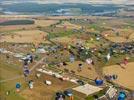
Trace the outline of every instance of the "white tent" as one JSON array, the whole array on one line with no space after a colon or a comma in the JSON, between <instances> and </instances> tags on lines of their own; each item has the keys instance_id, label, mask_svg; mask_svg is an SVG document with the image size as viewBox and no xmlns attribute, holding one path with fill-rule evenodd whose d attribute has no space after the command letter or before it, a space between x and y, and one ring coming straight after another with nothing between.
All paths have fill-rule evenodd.
<instances>
[{"instance_id":1,"label":"white tent","mask_svg":"<svg viewBox=\"0 0 134 100\"><path fill-rule=\"evenodd\" d=\"M73 90L80 92L86 95L87 95L87 96L100 91L101 89L102 91L102 88L88 84L84 84L86 85L75 87L77 88L73 88Z\"/></svg>"}]
</instances>

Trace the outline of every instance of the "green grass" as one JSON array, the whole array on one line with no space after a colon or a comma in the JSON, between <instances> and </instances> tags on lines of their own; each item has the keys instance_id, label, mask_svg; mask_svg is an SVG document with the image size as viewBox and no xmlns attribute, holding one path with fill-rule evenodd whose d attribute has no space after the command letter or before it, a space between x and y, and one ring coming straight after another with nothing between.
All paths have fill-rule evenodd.
<instances>
[{"instance_id":1,"label":"green grass","mask_svg":"<svg viewBox=\"0 0 134 100\"><path fill-rule=\"evenodd\" d=\"M18 65L10 64L9 63L2 61L4 60L0 60L0 79L7 79L13 77L14 77L21 74L21 71L20 71L18 66L19 66L20 65L16 66Z\"/></svg>"},{"instance_id":2,"label":"green grass","mask_svg":"<svg viewBox=\"0 0 134 100\"><path fill-rule=\"evenodd\" d=\"M92 28L97 31L100 32L104 31L105 29L100 26L97 24L93 24L89 25L89 28Z\"/></svg>"},{"instance_id":3,"label":"green grass","mask_svg":"<svg viewBox=\"0 0 134 100\"><path fill-rule=\"evenodd\" d=\"M14 88L10 85L10 82L6 83L1 83L0 86L0 96L1 94L0 99L3 100L26 100L21 96L18 94L20 93L16 93ZM7 90L8 91L10 91L10 94L8 95L6 95ZM11 81L11 83L12 83L12 82ZM15 86L14 85L14 87L15 87Z\"/></svg>"},{"instance_id":4,"label":"green grass","mask_svg":"<svg viewBox=\"0 0 134 100\"><path fill-rule=\"evenodd\" d=\"M24 98L19 95L19 94L15 92L15 85L17 82L21 82L21 83L25 80L19 79L17 80L15 80L6 82L0 83L0 100L24 100ZM21 74L20 70L19 70L17 65L10 64L6 62L3 62L5 61L0 59L0 80L11 79L9 78L15 77ZM6 93L8 91L10 91L10 95L7 96ZM4 60L4 57L3 58Z\"/></svg>"},{"instance_id":5,"label":"green grass","mask_svg":"<svg viewBox=\"0 0 134 100\"><path fill-rule=\"evenodd\" d=\"M99 97L103 96L105 93L105 89L100 91L99 92L94 94L95 95L97 95ZM93 95L89 95L91 96L86 97L86 100L94 100L95 99Z\"/></svg>"},{"instance_id":6,"label":"green grass","mask_svg":"<svg viewBox=\"0 0 134 100\"><path fill-rule=\"evenodd\" d=\"M59 33L54 32L50 32L48 36L50 38L62 37L66 36L70 36L77 33L73 32L73 30L66 30L68 31L57 32Z\"/></svg>"},{"instance_id":7,"label":"green grass","mask_svg":"<svg viewBox=\"0 0 134 100\"><path fill-rule=\"evenodd\" d=\"M100 45L100 41L95 40L91 41L90 40L88 41L84 44L88 47L95 47L96 45Z\"/></svg>"}]
</instances>

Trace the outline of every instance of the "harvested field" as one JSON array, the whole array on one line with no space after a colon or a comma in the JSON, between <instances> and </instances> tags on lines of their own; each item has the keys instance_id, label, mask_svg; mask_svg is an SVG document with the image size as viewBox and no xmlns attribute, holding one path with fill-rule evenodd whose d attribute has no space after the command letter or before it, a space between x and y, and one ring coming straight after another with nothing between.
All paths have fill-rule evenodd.
<instances>
[{"instance_id":1,"label":"harvested field","mask_svg":"<svg viewBox=\"0 0 134 100\"><path fill-rule=\"evenodd\" d=\"M17 31L12 33L12 34L1 36L1 38L0 42L5 42L20 43L41 43L45 38L47 34L47 33L37 30L30 30L26 31Z\"/></svg>"},{"instance_id":2,"label":"harvested field","mask_svg":"<svg viewBox=\"0 0 134 100\"><path fill-rule=\"evenodd\" d=\"M66 63L69 65L62 67L60 67L61 70L68 69L70 71L74 71L76 75L77 75L87 78L91 79L95 79L97 76L97 74L94 68L93 67L93 66L87 64L81 61L76 61L73 63ZM81 64L79 63L83 64L83 67L81 71L78 71L78 64ZM91 69L89 69L90 66Z\"/></svg>"},{"instance_id":3,"label":"harvested field","mask_svg":"<svg viewBox=\"0 0 134 100\"><path fill-rule=\"evenodd\" d=\"M54 41L54 42L63 43L63 44L76 44L77 42L82 41L82 40L79 39L73 39L70 37L65 36L65 37L58 37L58 38L55 38L51 40ZM83 41L84 41L84 40Z\"/></svg>"},{"instance_id":4,"label":"harvested field","mask_svg":"<svg viewBox=\"0 0 134 100\"><path fill-rule=\"evenodd\" d=\"M132 33L129 37L130 40L134 41L134 33Z\"/></svg>"},{"instance_id":5,"label":"harvested field","mask_svg":"<svg viewBox=\"0 0 134 100\"><path fill-rule=\"evenodd\" d=\"M62 91L69 88L76 86L76 85L70 82L64 81L62 81L58 79L48 75L44 74L41 75L43 76L39 79L35 79L37 80L34 79L34 87L32 90L28 89L28 88L21 92L21 95L27 100L27 99L30 100L54 100L55 93L58 91ZM50 86L47 85L43 82L46 80L50 80L52 83L52 85Z\"/></svg>"},{"instance_id":6,"label":"harvested field","mask_svg":"<svg viewBox=\"0 0 134 100\"><path fill-rule=\"evenodd\" d=\"M72 41L72 39L68 37L58 37L60 38L56 38L52 39L52 41L62 43L71 43Z\"/></svg>"},{"instance_id":7,"label":"harvested field","mask_svg":"<svg viewBox=\"0 0 134 100\"><path fill-rule=\"evenodd\" d=\"M60 21L56 20L35 20L35 25L38 26L44 27L52 25L53 24L55 24Z\"/></svg>"},{"instance_id":8,"label":"harvested field","mask_svg":"<svg viewBox=\"0 0 134 100\"><path fill-rule=\"evenodd\" d=\"M134 90L134 80L133 82L134 78L133 75L134 77L134 62L130 62L132 63L128 63L125 67L125 69L123 69L120 65L116 65L108 66L104 67L103 72L105 75L111 75L115 74L118 75L117 81L116 79L114 82L124 87L128 88L132 90Z\"/></svg>"},{"instance_id":9,"label":"harvested field","mask_svg":"<svg viewBox=\"0 0 134 100\"><path fill-rule=\"evenodd\" d=\"M53 19L68 19L72 18L77 19L96 19L98 17L94 16L50 16L46 18ZM108 17L102 16L104 17L100 17L100 19L109 19L113 17Z\"/></svg>"},{"instance_id":10,"label":"harvested field","mask_svg":"<svg viewBox=\"0 0 134 100\"><path fill-rule=\"evenodd\" d=\"M70 29L80 29L81 27L81 26L73 24L72 24L69 22L66 21L62 23L61 24L56 26L57 27Z\"/></svg>"},{"instance_id":11,"label":"harvested field","mask_svg":"<svg viewBox=\"0 0 134 100\"><path fill-rule=\"evenodd\" d=\"M134 35L134 30L130 29L117 29L115 30L111 30L102 32L101 34L105 36L105 38L113 42L121 43L122 42L130 42L134 40L133 33Z\"/></svg>"},{"instance_id":12,"label":"harvested field","mask_svg":"<svg viewBox=\"0 0 134 100\"><path fill-rule=\"evenodd\" d=\"M26 29L24 30L28 29L32 29L37 27L34 25L12 25L10 26L0 26L0 32L12 31L17 30L23 30Z\"/></svg>"},{"instance_id":13,"label":"harvested field","mask_svg":"<svg viewBox=\"0 0 134 100\"><path fill-rule=\"evenodd\" d=\"M0 26L0 32L9 31L20 30L24 29L22 30L26 29L24 30L30 29L28 30L33 29L34 29L38 27L46 27L57 23L58 22L60 21L56 20L34 20L34 23L32 24L28 24L26 23L30 23L26 21L28 20L29 22L30 20L27 19L27 20L23 20L21 21L25 21L26 24L24 25L24 23L25 22L20 22L20 24L22 23L22 25L18 25L16 24L18 23L15 23L16 25L13 24L14 25L8 25ZM0 22L4 21L6 20L0 20ZM14 20L12 19L8 20L10 21Z\"/></svg>"},{"instance_id":14,"label":"harvested field","mask_svg":"<svg viewBox=\"0 0 134 100\"><path fill-rule=\"evenodd\" d=\"M126 42L128 40L122 37L107 37L107 39L112 41L113 42L121 43L122 42Z\"/></svg>"}]
</instances>

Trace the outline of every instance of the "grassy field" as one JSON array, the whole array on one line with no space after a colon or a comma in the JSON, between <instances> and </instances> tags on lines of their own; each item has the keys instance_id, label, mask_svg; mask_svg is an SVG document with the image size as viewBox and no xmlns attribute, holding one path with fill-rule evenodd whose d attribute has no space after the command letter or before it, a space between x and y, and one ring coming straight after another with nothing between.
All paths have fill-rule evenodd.
<instances>
[{"instance_id":1,"label":"grassy field","mask_svg":"<svg viewBox=\"0 0 134 100\"><path fill-rule=\"evenodd\" d=\"M110 75L114 75L112 74L118 75L118 78L117 79L112 82L114 82L124 87L128 88L132 90L134 90L134 82L132 81L133 79L133 77L127 77L129 76L133 76L134 72L133 74L134 67L132 66L134 66L134 62L131 62L126 65L121 65L124 67L122 67L119 65L113 65L105 67L103 69L104 74L107 75L107 74Z\"/></svg>"},{"instance_id":2,"label":"grassy field","mask_svg":"<svg viewBox=\"0 0 134 100\"><path fill-rule=\"evenodd\" d=\"M45 27L55 24L59 22L58 20L35 20L35 25L41 27Z\"/></svg>"},{"instance_id":3,"label":"grassy field","mask_svg":"<svg viewBox=\"0 0 134 100\"><path fill-rule=\"evenodd\" d=\"M4 99L9 100L19 100L17 99L22 100L24 100L24 98L19 95L20 94L16 93L15 89L15 85L18 81L19 82L23 83L25 81L21 79L17 79L19 80L15 80L6 82L0 83L0 99L2 100L6 100ZM10 64L10 63L4 61L6 60L0 59L0 60L0 80L4 80L12 78L22 74L20 70L19 65ZM6 93L8 91L10 91L10 95L7 96ZM2 57L1 54L0 56Z\"/></svg>"},{"instance_id":4,"label":"grassy field","mask_svg":"<svg viewBox=\"0 0 134 100\"><path fill-rule=\"evenodd\" d=\"M5 42L18 43L40 43L45 40L45 38L47 34L48 33L37 30L24 30L22 31L18 31L14 32L11 34L6 35L1 37L1 38L0 42L4 42L5 40Z\"/></svg>"},{"instance_id":5,"label":"grassy field","mask_svg":"<svg viewBox=\"0 0 134 100\"><path fill-rule=\"evenodd\" d=\"M104 59L109 51L111 41L116 42L128 42L125 40L133 40L134 33L133 35L134 30L132 29L133 23L128 22L127 23L128 19L105 18L101 17L98 18L94 17L81 17L77 17L80 19L69 19L73 17L66 17L61 16L57 17L48 17L48 19L34 19L35 23L31 25L18 25L4 26L0 26L0 32L4 33L0 35L0 42L2 42L0 48L4 48L10 51L15 52L29 53L34 46L32 44L36 44L41 47L47 46L47 44L43 44L48 38L51 45L50 47L53 45L60 44L64 47L71 45L71 49L74 54L76 58L74 63L70 63L69 60L70 55L69 50L58 50L54 52L49 53L49 55L41 54L34 54L38 56L36 61L40 60L43 56L48 56L46 61L50 66L47 68L54 71L59 70L64 72L67 69L69 72L74 71L77 77L90 83L91 80L96 78L99 75L103 77L103 69L108 68L110 69L109 73L116 70L110 67L116 65L120 62L126 57L130 57L129 62L133 62L134 58L129 54L125 54L117 53L112 56L107 63ZM43 74L41 74L40 80L35 77L36 72L35 69L31 75L30 74L30 79L34 80L34 89L32 90L28 89L27 82L22 78L16 80L0 83L0 99L5 100L3 99L10 100L39 100L37 99L44 100L54 100L55 94L58 91L62 91L71 87L76 86L72 83L60 80L50 76ZM12 57L7 60L6 55L0 54L1 58L0 59L0 80L9 79L22 74L21 70L21 66L17 59ZM74 96L74 100L94 100L93 95L89 96L86 98L76 93ZM15 93L15 85L18 81L23 85L20 93ZM78 54L78 48L75 44L81 42L84 47L85 47L83 51ZM85 59L92 58L95 64L93 66L85 64ZM60 62L65 62L69 65L66 66L56 67L56 64L62 63ZM78 72L78 66L79 62L83 64L83 68L81 72ZM51 80L53 84L50 86L45 85L44 82L46 80ZM100 92L95 94L101 97L104 93L104 91ZM6 97L6 91L10 91L10 95ZM29 44L28 47L24 47L24 44ZM31 67L37 62L35 62L29 66ZM103 36L108 33L107 37ZM8 42L7 46L4 41ZM100 40L96 39L100 36ZM125 71L129 74L130 68L129 71ZM41 63L38 67L41 67ZM72 18L77 18L76 16ZM128 76L125 74L126 78ZM91 69L88 68L91 67ZM129 83L131 79L130 78Z\"/></svg>"}]
</instances>

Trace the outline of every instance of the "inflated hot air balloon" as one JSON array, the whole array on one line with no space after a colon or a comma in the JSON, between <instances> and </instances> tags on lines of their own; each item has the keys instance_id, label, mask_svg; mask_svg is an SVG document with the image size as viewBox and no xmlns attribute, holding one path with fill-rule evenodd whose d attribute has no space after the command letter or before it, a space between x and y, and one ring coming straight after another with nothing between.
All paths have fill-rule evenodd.
<instances>
[{"instance_id":1,"label":"inflated hot air balloon","mask_svg":"<svg viewBox=\"0 0 134 100\"><path fill-rule=\"evenodd\" d=\"M103 80L99 78L96 78L95 80L95 84L98 86L103 85Z\"/></svg>"},{"instance_id":2,"label":"inflated hot air balloon","mask_svg":"<svg viewBox=\"0 0 134 100\"><path fill-rule=\"evenodd\" d=\"M118 100L125 100L126 99L126 95L125 92L121 91L123 92L120 92L118 96Z\"/></svg>"}]
</instances>

